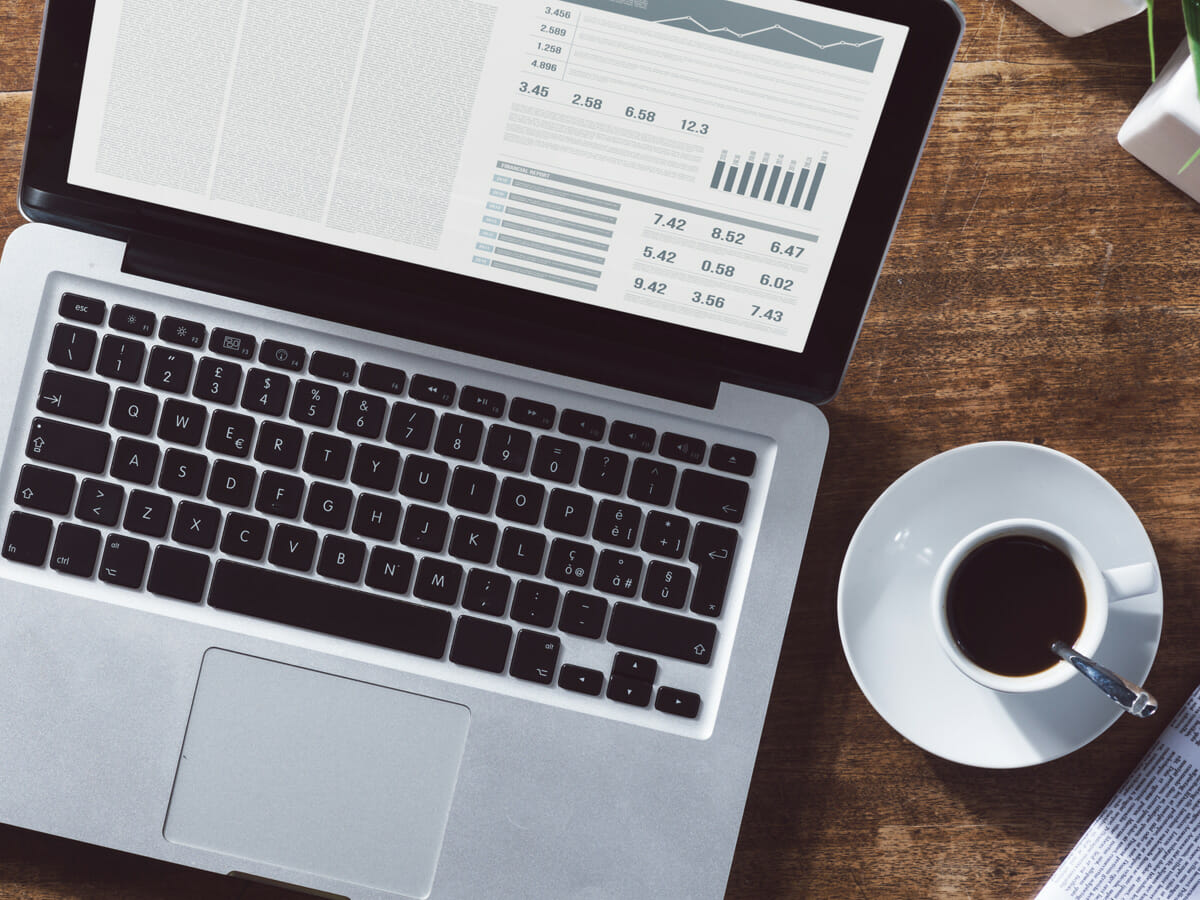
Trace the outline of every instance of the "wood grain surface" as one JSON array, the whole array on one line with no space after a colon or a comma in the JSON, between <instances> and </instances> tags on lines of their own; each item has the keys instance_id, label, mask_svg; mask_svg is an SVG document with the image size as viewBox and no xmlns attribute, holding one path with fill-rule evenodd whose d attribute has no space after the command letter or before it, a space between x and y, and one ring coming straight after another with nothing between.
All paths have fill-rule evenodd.
<instances>
[{"instance_id":1,"label":"wood grain surface","mask_svg":"<svg viewBox=\"0 0 1200 900\"><path fill-rule=\"evenodd\" d=\"M1006 0L961 0L968 30L843 391L826 409L833 438L728 890L728 898L1032 898L1200 679L1200 569L1195 562L1200 528L1200 208L1123 152L1114 136L1149 82L1144 23L1136 19L1083 38L1066 40ZM871 503L901 473L940 451L971 442L1000 439L1039 442L1073 455L1109 479L1141 516L1159 555L1166 600L1164 635L1148 685L1163 704L1159 717L1143 722L1126 717L1089 746L1057 762L1019 771L991 772L945 762L914 746L889 728L859 692L840 648L835 611L838 573L849 539ZM0 899L292 897L287 893L0 826ZM37 0L0 0L0 239L19 223L15 192L42 10ZM1160 59L1182 39L1182 23L1173 3L1160 11Z\"/></svg>"}]
</instances>

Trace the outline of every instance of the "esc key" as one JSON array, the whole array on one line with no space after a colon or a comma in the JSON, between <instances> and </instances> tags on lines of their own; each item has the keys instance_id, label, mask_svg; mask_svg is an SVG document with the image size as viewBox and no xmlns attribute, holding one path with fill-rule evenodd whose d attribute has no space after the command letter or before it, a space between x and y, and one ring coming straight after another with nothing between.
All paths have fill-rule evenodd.
<instances>
[{"instance_id":1,"label":"esc key","mask_svg":"<svg viewBox=\"0 0 1200 900\"><path fill-rule=\"evenodd\" d=\"M103 322L106 310L106 305L103 301L71 293L64 293L60 301L59 313L62 317L95 325L99 325Z\"/></svg>"}]
</instances>

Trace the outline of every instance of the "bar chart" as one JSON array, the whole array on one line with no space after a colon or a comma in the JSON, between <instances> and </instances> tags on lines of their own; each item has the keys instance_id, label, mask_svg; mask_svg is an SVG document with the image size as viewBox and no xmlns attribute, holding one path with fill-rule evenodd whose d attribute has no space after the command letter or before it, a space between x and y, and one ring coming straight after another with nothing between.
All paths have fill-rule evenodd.
<instances>
[{"instance_id":1,"label":"bar chart","mask_svg":"<svg viewBox=\"0 0 1200 900\"><path fill-rule=\"evenodd\" d=\"M753 151L743 154L722 149L713 171L709 187L715 190L809 212L813 211L828 164L828 152L822 152L815 165L812 156L805 157L802 162L797 158L789 158L784 155Z\"/></svg>"}]
</instances>

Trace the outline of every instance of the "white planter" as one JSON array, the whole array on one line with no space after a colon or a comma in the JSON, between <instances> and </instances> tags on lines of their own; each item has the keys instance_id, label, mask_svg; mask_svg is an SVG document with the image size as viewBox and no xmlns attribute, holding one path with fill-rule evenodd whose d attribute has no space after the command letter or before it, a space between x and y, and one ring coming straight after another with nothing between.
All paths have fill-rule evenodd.
<instances>
[{"instance_id":1,"label":"white planter","mask_svg":"<svg viewBox=\"0 0 1200 900\"><path fill-rule=\"evenodd\" d=\"M1088 33L1131 17L1146 9L1146 0L1013 0L1017 4L1066 36L1073 37Z\"/></svg>"},{"instance_id":2,"label":"white planter","mask_svg":"<svg viewBox=\"0 0 1200 900\"><path fill-rule=\"evenodd\" d=\"M1200 99L1197 95L1196 76L1186 39L1120 129L1118 140L1122 147L1169 182L1194 199L1200 201L1200 159L1195 162L1182 174L1178 171L1200 147Z\"/></svg>"}]
</instances>

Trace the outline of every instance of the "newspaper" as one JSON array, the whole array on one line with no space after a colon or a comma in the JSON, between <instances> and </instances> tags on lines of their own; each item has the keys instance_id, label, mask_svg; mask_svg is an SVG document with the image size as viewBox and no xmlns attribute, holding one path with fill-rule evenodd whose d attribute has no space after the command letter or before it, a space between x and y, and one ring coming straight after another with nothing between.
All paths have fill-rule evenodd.
<instances>
[{"instance_id":1,"label":"newspaper","mask_svg":"<svg viewBox=\"0 0 1200 900\"><path fill-rule=\"evenodd\" d=\"M1196 690L1039 894L1035 900L1200 900L1200 689Z\"/></svg>"}]
</instances>

